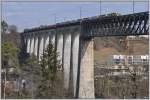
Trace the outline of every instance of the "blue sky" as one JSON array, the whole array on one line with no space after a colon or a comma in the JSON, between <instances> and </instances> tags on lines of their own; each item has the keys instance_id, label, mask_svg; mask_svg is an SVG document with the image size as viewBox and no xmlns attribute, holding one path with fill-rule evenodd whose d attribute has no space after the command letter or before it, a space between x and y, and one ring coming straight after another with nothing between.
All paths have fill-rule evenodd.
<instances>
[{"instance_id":1,"label":"blue sky","mask_svg":"<svg viewBox=\"0 0 150 100\"><path fill-rule=\"evenodd\" d=\"M2 5L2 19L6 21L8 24L17 26L19 31L21 32L22 31L26 28L30 28L37 27L41 25L50 25L55 23L55 19L54 15L56 14L56 22L61 22L70 20L79 19L80 17L80 7L82 7L82 18L85 17L95 16L100 14L100 3L98 2L3 2ZM123 14L133 13L133 3L131 2L102 2L101 5L101 14L105 14L113 12L117 12ZM134 12L139 12L148 11L148 2L135 2L135 8Z\"/></svg>"}]
</instances>

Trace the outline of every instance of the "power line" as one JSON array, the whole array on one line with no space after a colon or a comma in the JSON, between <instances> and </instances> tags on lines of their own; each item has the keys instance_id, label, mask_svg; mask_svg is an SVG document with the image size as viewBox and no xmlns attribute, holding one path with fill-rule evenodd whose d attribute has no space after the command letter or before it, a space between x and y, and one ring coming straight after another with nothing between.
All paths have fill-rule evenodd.
<instances>
[{"instance_id":1,"label":"power line","mask_svg":"<svg viewBox=\"0 0 150 100\"><path fill-rule=\"evenodd\" d=\"M82 6L80 6L80 20L82 17Z\"/></svg>"},{"instance_id":2,"label":"power line","mask_svg":"<svg viewBox=\"0 0 150 100\"><path fill-rule=\"evenodd\" d=\"M100 12L100 16L101 14L101 0L100 0L99 4L100 8L99 10Z\"/></svg>"},{"instance_id":3,"label":"power line","mask_svg":"<svg viewBox=\"0 0 150 100\"><path fill-rule=\"evenodd\" d=\"M132 8L133 11L132 12L134 13L135 1L133 0L133 1L132 5L133 3Z\"/></svg>"},{"instance_id":4,"label":"power line","mask_svg":"<svg viewBox=\"0 0 150 100\"><path fill-rule=\"evenodd\" d=\"M56 25L56 14L54 14L54 22Z\"/></svg>"}]
</instances>

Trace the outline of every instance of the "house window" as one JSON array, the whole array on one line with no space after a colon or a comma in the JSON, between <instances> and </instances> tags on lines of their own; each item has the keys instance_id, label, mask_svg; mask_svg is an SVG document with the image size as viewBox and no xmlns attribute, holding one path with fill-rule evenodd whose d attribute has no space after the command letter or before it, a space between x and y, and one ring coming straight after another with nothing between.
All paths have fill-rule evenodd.
<instances>
[{"instance_id":1,"label":"house window","mask_svg":"<svg viewBox=\"0 0 150 100\"><path fill-rule=\"evenodd\" d=\"M128 63L131 64L132 64L133 60L132 62L132 57L128 57Z\"/></svg>"},{"instance_id":2,"label":"house window","mask_svg":"<svg viewBox=\"0 0 150 100\"><path fill-rule=\"evenodd\" d=\"M120 63L120 59L115 59L115 63L118 64Z\"/></svg>"},{"instance_id":3,"label":"house window","mask_svg":"<svg viewBox=\"0 0 150 100\"><path fill-rule=\"evenodd\" d=\"M148 63L148 59L142 59L143 64L147 64Z\"/></svg>"}]
</instances>

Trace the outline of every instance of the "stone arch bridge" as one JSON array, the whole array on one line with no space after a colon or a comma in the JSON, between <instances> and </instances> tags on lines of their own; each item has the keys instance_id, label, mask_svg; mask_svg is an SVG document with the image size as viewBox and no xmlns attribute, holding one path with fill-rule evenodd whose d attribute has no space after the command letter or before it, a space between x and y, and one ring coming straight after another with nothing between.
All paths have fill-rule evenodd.
<instances>
[{"instance_id":1,"label":"stone arch bridge","mask_svg":"<svg viewBox=\"0 0 150 100\"><path fill-rule=\"evenodd\" d=\"M21 34L22 40L22 42L26 50L26 53L32 54L32 53L40 59L40 57L43 53L44 50L50 41L54 44L56 49L59 53L59 58L61 61L62 66L64 70L64 76L65 88L68 89L70 84L69 85L69 80L71 76L73 80L72 84L74 89L73 93L75 97L82 98L94 98L94 65L93 43L93 37L100 37L117 36L144 35L148 35L149 31L148 20L149 22L149 17L148 12L139 12L141 13L136 13L132 14L115 16L104 15L87 18L80 19L66 22L58 23L54 25L42 27L31 29L27 29Z\"/></svg>"}]
</instances>

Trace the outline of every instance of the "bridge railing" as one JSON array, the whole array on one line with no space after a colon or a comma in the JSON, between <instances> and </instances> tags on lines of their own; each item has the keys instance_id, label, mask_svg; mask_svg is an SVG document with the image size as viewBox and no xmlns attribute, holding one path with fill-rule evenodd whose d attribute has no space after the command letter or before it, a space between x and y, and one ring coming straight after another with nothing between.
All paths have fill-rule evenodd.
<instances>
[{"instance_id":1,"label":"bridge railing","mask_svg":"<svg viewBox=\"0 0 150 100\"><path fill-rule=\"evenodd\" d=\"M95 37L112 36L119 36L136 35L148 35L149 28L148 23L149 17L148 12L140 12L142 13L137 13L125 15L113 16L101 16L97 18L89 19L85 19L87 20L82 21L82 28L84 35L83 33L83 37L87 38L88 37Z\"/></svg>"}]
</instances>

